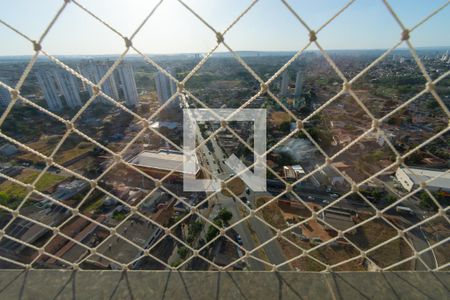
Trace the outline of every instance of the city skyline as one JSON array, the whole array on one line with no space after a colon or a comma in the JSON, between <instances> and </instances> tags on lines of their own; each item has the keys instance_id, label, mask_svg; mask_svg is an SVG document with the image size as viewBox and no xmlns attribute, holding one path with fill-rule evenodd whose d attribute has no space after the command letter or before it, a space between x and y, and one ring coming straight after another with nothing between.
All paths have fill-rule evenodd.
<instances>
[{"instance_id":1,"label":"city skyline","mask_svg":"<svg viewBox=\"0 0 450 300\"><path fill-rule=\"evenodd\" d=\"M226 43L235 51L296 51L304 47L308 41L308 32L281 1L260 0L250 10L225 36ZM353 3L318 34L318 40L324 49L383 49L392 47L399 40L401 29L382 1L359 0ZM156 54L193 53L205 53L212 49L216 43L215 34L177 1L163 1L133 40L133 44L142 52ZM123 40L76 5L69 5L41 44L48 53L55 55L92 55L121 53L124 49ZM18 29L31 38L37 40L60 6L60 2L46 0L45 3L31 3L24 1L18 1L7 6L1 5L0 20ZM130 36L154 7L158 1L136 1L136 5L122 7L119 1L108 1L108 10L104 9L105 1L91 2L79 2L125 36ZM186 1L186 3L217 31L222 31L252 2L234 1L230 3L223 1ZM411 42L416 47L443 47L450 46L450 38L444 33L450 22L450 10L447 6L430 20L411 33ZM316 3L305 1L292 2L288 4L296 11L313 30L317 30L338 11L346 5L347 1L320 1ZM448 1L416 2L402 0L389 3L407 28L411 28ZM2 24L0 28L0 37L8 42L0 51L0 55L28 55L33 53L28 41L18 36ZM221 52L228 51L222 44L216 51ZM27 17L30 12L40 17L36 18Z\"/></svg>"}]
</instances>

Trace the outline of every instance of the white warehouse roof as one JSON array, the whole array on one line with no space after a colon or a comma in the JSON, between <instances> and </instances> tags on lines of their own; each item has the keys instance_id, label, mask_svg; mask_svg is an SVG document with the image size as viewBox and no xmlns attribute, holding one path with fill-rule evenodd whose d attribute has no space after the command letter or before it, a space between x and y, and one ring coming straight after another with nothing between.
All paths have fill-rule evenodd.
<instances>
[{"instance_id":1,"label":"white warehouse roof","mask_svg":"<svg viewBox=\"0 0 450 300\"><path fill-rule=\"evenodd\" d=\"M428 183L429 186L433 186L437 189L441 188L446 190L450 188L450 173L446 173L445 171L438 171L426 169L414 168L401 168L402 171L417 185L424 181L440 176L439 178L435 179Z\"/></svg>"},{"instance_id":2,"label":"white warehouse roof","mask_svg":"<svg viewBox=\"0 0 450 300\"><path fill-rule=\"evenodd\" d=\"M179 152L173 151L161 150L157 152L149 151L143 151L130 160L130 163L135 165L140 166L157 169L170 171L174 170L178 172L183 173L183 154ZM198 171L199 167L197 162L197 168L194 174Z\"/></svg>"}]
</instances>

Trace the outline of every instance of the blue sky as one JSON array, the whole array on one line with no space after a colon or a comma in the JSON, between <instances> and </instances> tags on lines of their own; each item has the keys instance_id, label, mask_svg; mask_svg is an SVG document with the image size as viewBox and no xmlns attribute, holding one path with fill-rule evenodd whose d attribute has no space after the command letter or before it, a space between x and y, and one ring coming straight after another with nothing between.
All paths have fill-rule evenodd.
<instances>
[{"instance_id":1,"label":"blue sky","mask_svg":"<svg viewBox=\"0 0 450 300\"><path fill-rule=\"evenodd\" d=\"M279 0L261 0L226 34L225 39L233 50L287 51L298 50L307 43L307 32ZM389 48L399 40L401 30L380 0L356 0L353 4L318 35L320 44L327 49L348 49ZM175 0L165 0L136 37L134 43L142 52L150 53L206 52L215 45L215 35L183 6ZM124 44L121 39L100 23L72 3L70 3L43 42L43 48L49 53L58 55L71 54L115 54L124 51ZM64 0L0 0L0 19L8 23L32 38L37 40ZM130 35L156 4L158 0L77 0L126 36ZM220 32L251 3L246 0L184 0L187 4ZM435 17L412 33L411 38L414 45L418 47L441 46L450 46L450 4ZM290 4L312 29L317 29L349 1L345 0L288 0ZM389 0L392 6L407 27L411 27L448 0ZM32 46L0 23L0 55L23 55L32 54ZM217 51L227 51L222 47Z\"/></svg>"}]
</instances>

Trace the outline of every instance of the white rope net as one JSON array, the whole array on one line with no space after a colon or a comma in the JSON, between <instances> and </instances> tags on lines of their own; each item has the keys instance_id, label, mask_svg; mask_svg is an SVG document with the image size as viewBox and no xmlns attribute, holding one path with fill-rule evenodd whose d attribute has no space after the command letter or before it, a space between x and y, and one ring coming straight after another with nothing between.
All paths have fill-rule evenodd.
<instances>
[{"instance_id":1,"label":"white rope net","mask_svg":"<svg viewBox=\"0 0 450 300\"><path fill-rule=\"evenodd\" d=\"M432 77L410 40L415 31L445 10L450 2L446 2L411 28L407 28L387 0L380 1L402 30L397 43L380 55L364 69L349 77L335 61L334 56L322 47L320 32L358 1L349 1L318 29L311 28L288 1L280 1L309 34L309 42L265 81L227 42L227 33L258 5L259 0L254 0L225 30L219 31L187 4L179 0L185 9L204 24L216 38L217 44L180 80L153 58L136 48L133 42L136 35L157 12L163 0L158 3L130 36L126 36L77 1L65 0L38 40L33 39L0 18L1 24L28 42L34 53L16 85L0 81L0 86L10 92L11 100L0 116L0 138L43 163L37 174L31 178L0 172L4 193L11 184L22 190L24 197L13 205L1 202L0 259L4 268L63 268L84 269L99 268L128 269L230 270L234 269L323 271L350 270L448 270L449 225L447 200L428 187L435 182L449 176L449 170L423 181L408 192L401 193L382 179L385 173L400 168L415 174L415 170L405 163L409 158L437 142L443 142L448 148L449 108L436 88L449 77L450 70L445 70L436 78ZM288 134L271 144L264 155L268 157L278 148L299 135L311 143L323 160L302 177L289 181L267 162L266 167L269 175L283 185L276 195L267 193L249 203L241 200L243 192L237 193L230 185L240 174L233 174L227 178L223 191L199 194L192 202L170 181L175 169L158 179L129 161L130 155L146 135L150 134L164 141L173 149L182 151L182 147L151 124L180 96L185 106L210 109L209 103L190 91L189 82L209 62L219 47L225 47L239 65L245 69L259 85L253 96L240 103L236 111L251 107L262 98L271 102L295 124ZM67 63L47 52L43 42L68 6L75 6L123 40L123 51L98 82L93 82ZM335 95L304 116L294 111L274 91L275 82L314 45L342 86ZM137 110L131 109L104 91L105 84L119 67L131 50L146 63L176 83L177 91L162 105L144 116ZM421 91L387 112L373 112L373 104L368 103L356 87L361 79L375 69L401 46L405 44L424 81ZM21 91L40 55L78 79L93 92L72 117L66 118L50 110L46 106L21 95ZM444 120L443 126L407 151L399 151L385 126L394 115L404 112L425 96L430 97ZM318 119L330 118L328 109L345 97L363 114L364 130L334 153L324 149L322 140L312 133ZM52 150L46 152L9 133L3 128L19 104L31 108L65 129ZM129 140L120 147L110 147L81 128L83 115L91 113L92 104L100 98L105 103L111 103L116 117L118 113L132 120L130 124L139 128ZM383 138L385 145L383 149L391 152L391 160L359 181L335 165L343 155L355 155L354 148L374 136ZM100 173L90 170L75 170L58 159L59 152L74 135L93 145L104 159ZM329 201L314 205L302 191L305 182L313 180L326 170L335 172L346 188ZM220 139L221 130L226 130L246 151L253 152L252 145L226 120L206 135L196 147L204 176L218 178L205 157L206 145ZM87 187L77 201L62 201L42 187L49 175L79 180ZM361 204L350 225L340 229L328 214L332 210L345 215L347 211L337 209L341 202L356 198ZM427 198L433 207L419 218L403 217L391 212L396 208L421 197ZM140 199L134 202L109 186L111 175L125 187L132 178L139 178ZM122 208L109 214L92 214L99 193ZM225 197L235 202L237 208L232 217L213 218ZM377 205L366 190L374 184L392 199L385 205ZM148 201L162 192L169 200L156 212L150 212L144 207ZM280 208L286 202L294 210L302 211L301 218L292 212L287 222L279 217L288 215ZM184 207L184 212L173 218L175 202ZM356 153L357 159L365 161L370 148ZM40 206L39 213L30 213L30 207ZM116 219L113 223L105 221L112 216ZM343 113L349 113L343 105ZM369 165L379 161L367 161Z\"/></svg>"}]
</instances>

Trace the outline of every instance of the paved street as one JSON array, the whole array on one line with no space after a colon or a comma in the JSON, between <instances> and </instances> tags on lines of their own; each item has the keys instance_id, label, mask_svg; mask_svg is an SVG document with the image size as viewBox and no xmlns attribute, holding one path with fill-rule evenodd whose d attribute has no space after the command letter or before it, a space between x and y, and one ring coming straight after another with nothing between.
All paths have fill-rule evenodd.
<instances>
[{"instance_id":1,"label":"paved street","mask_svg":"<svg viewBox=\"0 0 450 300\"><path fill-rule=\"evenodd\" d=\"M256 234L258 241L256 245L250 234L250 230L246 225L242 225L244 234L248 236L253 243L249 243L250 248L247 248L243 235L241 235L246 249L252 249L256 246L266 241L274 236L271 230L265 226L259 221L253 218L249 219L249 225ZM272 264L281 264L287 260L281 248L276 240L263 247L263 250ZM228 166L223 163L225 157L222 150L218 145L214 138L212 141L214 155L217 159L223 172L220 174L219 178L224 179L228 179L233 172ZM233 212L233 215L240 216L232 220L234 222L243 217L237 208L239 204L237 201L236 203L229 197L222 196L223 205ZM250 194L246 195L251 203L252 207L255 207L255 197L265 195L271 196L267 193L254 192L250 189ZM289 266L285 265L280 270L290 270ZM237 196L243 196L245 192L243 194ZM257 263L261 264L261 263L251 260Z\"/></svg>"},{"instance_id":2,"label":"paved street","mask_svg":"<svg viewBox=\"0 0 450 300\"><path fill-rule=\"evenodd\" d=\"M234 202L232 198L227 197L220 193L215 196L216 200L212 212L208 217L211 219L216 215L220 209L225 208L232 213L232 218L230 221L230 225L240 220L242 216L238 208L238 204ZM203 167L207 168L215 177L222 179L227 179L228 174L224 173L219 166L220 161L217 157L223 158L222 150L216 145L220 152L221 153L211 153L206 145L203 145L202 153L204 162L207 162L205 166L203 162ZM253 238L249 229L245 223L240 223L233 227L240 236L242 240L243 246L246 249L254 249L257 245ZM264 264L254 259L251 259L247 261L251 270L265 270ZM199 145L204 139L200 132L199 128L197 127L198 132L197 137ZM202 161L201 157L199 161ZM255 253L254 256L258 256Z\"/></svg>"}]
</instances>

